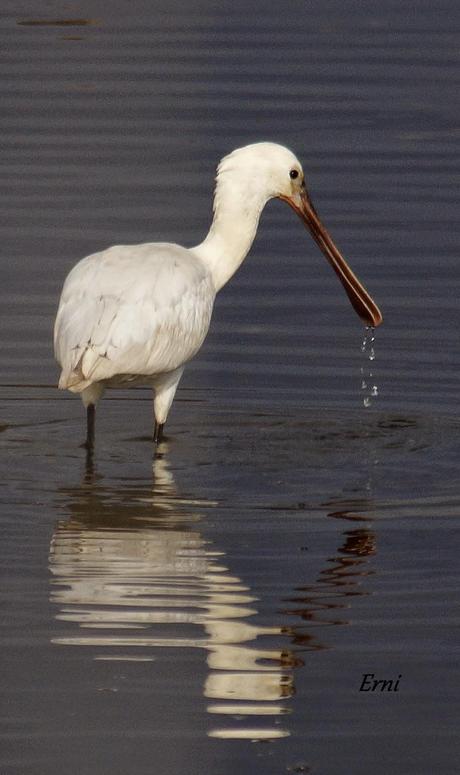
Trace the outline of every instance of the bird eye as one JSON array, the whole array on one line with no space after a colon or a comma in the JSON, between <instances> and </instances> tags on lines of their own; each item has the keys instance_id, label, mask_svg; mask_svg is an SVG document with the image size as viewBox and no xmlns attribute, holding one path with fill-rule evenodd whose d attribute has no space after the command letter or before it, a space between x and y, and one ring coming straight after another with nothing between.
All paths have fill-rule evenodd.
<instances>
[{"instance_id":1,"label":"bird eye","mask_svg":"<svg viewBox=\"0 0 460 775\"><path fill-rule=\"evenodd\" d=\"M289 174L291 179L295 179L298 178L299 174L298 170L296 169L292 169Z\"/></svg>"}]
</instances>

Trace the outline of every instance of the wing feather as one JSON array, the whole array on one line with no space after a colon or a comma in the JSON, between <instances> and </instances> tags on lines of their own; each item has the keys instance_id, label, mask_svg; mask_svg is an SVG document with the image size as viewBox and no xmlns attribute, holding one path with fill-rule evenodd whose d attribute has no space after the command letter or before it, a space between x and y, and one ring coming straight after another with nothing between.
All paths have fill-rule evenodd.
<instances>
[{"instance_id":1,"label":"wing feather","mask_svg":"<svg viewBox=\"0 0 460 775\"><path fill-rule=\"evenodd\" d=\"M158 243L138 246L118 246L80 261L69 274L63 288L55 325L55 355L62 368L59 387L79 392L93 382L118 378L123 379L153 375L171 371L192 358L201 346L209 327L215 293L210 275L198 257L189 251L176 245Z\"/></svg>"}]
</instances>

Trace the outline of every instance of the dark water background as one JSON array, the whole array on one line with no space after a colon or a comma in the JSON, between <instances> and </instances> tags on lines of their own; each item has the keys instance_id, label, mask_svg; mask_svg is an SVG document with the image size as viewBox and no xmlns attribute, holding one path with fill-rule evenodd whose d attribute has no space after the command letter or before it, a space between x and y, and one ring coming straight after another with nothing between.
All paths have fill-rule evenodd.
<instances>
[{"instance_id":1,"label":"dark water background","mask_svg":"<svg viewBox=\"0 0 460 775\"><path fill-rule=\"evenodd\" d=\"M454 604L459 601L455 520L460 515L458 330L459 16L457 2L221 2L4 2L0 8L1 332L2 463L0 489L1 564L3 584L0 771L8 775L249 774L300 772L363 775L457 773L458 644ZM84 466L82 406L75 397L58 393L51 344L53 319L63 278L78 258L110 244L162 240L196 245L209 225L214 166L232 148L263 138L289 145L303 161L316 207L344 253L383 309L386 323L377 333L375 362L366 364L360 351L363 330L330 269L290 211L279 201L268 204L251 256L217 301L212 329L202 352L188 368L170 416L168 439L152 466L150 391L110 392L99 410L97 451L93 467ZM359 693L363 673L401 681L398 693ZM371 368L380 396L365 410L360 389L362 367Z\"/></svg>"}]
</instances>

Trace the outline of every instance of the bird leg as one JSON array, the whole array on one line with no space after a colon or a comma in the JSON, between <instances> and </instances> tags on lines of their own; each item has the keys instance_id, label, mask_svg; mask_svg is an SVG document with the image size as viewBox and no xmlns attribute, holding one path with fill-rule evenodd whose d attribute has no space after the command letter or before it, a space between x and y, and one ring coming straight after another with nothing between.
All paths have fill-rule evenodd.
<instances>
[{"instance_id":1,"label":"bird leg","mask_svg":"<svg viewBox=\"0 0 460 775\"><path fill-rule=\"evenodd\" d=\"M155 418L154 429L153 442L157 445L162 441L163 437L163 433L164 423L158 423Z\"/></svg>"},{"instance_id":2,"label":"bird leg","mask_svg":"<svg viewBox=\"0 0 460 775\"><path fill-rule=\"evenodd\" d=\"M87 408L87 435L86 439L85 446L87 450L93 450L94 445L95 433L95 404L89 404Z\"/></svg>"}]
</instances>

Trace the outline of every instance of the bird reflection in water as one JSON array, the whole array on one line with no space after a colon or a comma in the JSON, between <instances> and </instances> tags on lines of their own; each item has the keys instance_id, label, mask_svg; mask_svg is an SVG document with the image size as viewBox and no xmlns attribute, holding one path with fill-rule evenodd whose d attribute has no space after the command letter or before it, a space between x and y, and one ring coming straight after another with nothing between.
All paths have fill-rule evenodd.
<instances>
[{"instance_id":1,"label":"bird reflection in water","mask_svg":"<svg viewBox=\"0 0 460 775\"><path fill-rule=\"evenodd\" d=\"M311 628L315 626L350 624L340 612L350 607L350 597L370 594L363 584L367 577L376 573L369 565L369 561L376 553L376 538L374 532L366 526L343 531L343 542L336 555L329 558L327 566L320 571L316 580L313 584L298 587L295 595L285 602L294 603L295 607L284 608L284 614L296 616L309 623L306 628L296 627L293 642L298 645L312 644ZM335 511L327 511L328 517L362 523L368 519L363 515L372 505L366 500L359 503L335 504Z\"/></svg>"},{"instance_id":2,"label":"bird reflection in water","mask_svg":"<svg viewBox=\"0 0 460 775\"><path fill-rule=\"evenodd\" d=\"M62 492L70 517L57 523L51 543L49 565L52 576L51 601L58 607L57 620L78 625L79 633L63 634L53 638L54 644L91 647L96 660L154 661L153 650L178 647L202 649L207 652L208 673L203 691L209 702L208 712L232 721L232 727L210 730L209 736L260 739L273 739L290 734L275 722L250 725L247 718L280 716L290 712L285 702L294 692L293 669L298 663L290 650L279 647L280 635L284 641L287 634L282 626L262 627L248 621L257 614L257 599L246 585L225 566L223 552L216 549L200 532L201 511L216 504L178 497L167 459L167 445L165 441L154 460L153 487L129 485L111 488L103 485L90 459L82 486ZM267 635L278 645L265 649L255 644ZM196 624L201 626L203 635L195 636Z\"/></svg>"},{"instance_id":3,"label":"bird reflection in water","mask_svg":"<svg viewBox=\"0 0 460 775\"><path fill-rule=\"evenodd\" d=\"M280 626L258 626L251 621L257 614L257 598L239 577L233 575L224 563L224 554L199 532L203 513L217 504L179 497L167 460L167 441L154 459L153 486L128 483L123 487L105 487L91 460L81 487L61 492L71 517L57 524L50 548L51 600L58 607L57 620L78 625L79 632L53 637L54 644L91 647L96 660L154 661L154 649L176 648L197 648L207 652L208 674L203 687L210 714L227 722L208 731L211 737L268 740L289 736L289 729L280 725L278 718L290 713L289 699L294 693L294 670L304 664L299 655L303 652L320 650L326 647L315 635L315 625L345 624L337 610L348 606L350 595L365 594L361 583L370 571L365 565L375 551L374 535L365 527L344 531L345 542L335 557L330 558L314 584L298 587L289 607L279 611ZM363 519L341 507L327 513L339 519ZM261 648L261 640L275 644L269 648ZM195 636L197 624L202 628L200 637Z\"/></svg>"}]
</instances>

